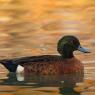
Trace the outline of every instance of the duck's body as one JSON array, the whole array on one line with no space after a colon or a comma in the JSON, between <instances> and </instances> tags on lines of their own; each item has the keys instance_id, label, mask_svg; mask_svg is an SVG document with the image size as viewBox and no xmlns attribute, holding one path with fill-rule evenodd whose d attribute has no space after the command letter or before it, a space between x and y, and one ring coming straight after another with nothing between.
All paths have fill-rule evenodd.
<instances>
[{"instance_id":1,"label":"duck's body","mask_svg":"<svg viewBox=\"0 0 95 95\"><path fill-rule=\"evenodd\" d=\"M24 67L24 72L28 74L30 73L33 74L50 75L54 74L58 75L56 74L72 73L80 72L82 71L83 73L83 66L81 62L74 57L73 52L73 51L78 50L88 54L89 50L85 48L82 48L79 41L76 37L72 36L66 36L61 39L60 39L58 43L57 50L61 55L47 55L27 57L18 58L5 60L1 60L0 63L1 63L11 72L16 72L18 65L20 65Z\"/></svg>"},{"instance_id":2,"label":"duck's body","mask_svg":"<svg viewBox=\"0 0 95 95\"><path fill-rule=\"evenodd\" d=\"M68 60L69 59L65 59L61 56L57 55L44 55L42 56L35 56L35 60L31 61L33 62L30 61L29 63L25 63L24 65L24 69L26 74L32 74L30 73L34 74L49 75L65 74L66 72L66 74L69 73L83 72L83 65L80 61L75 58L74 57Z\"/></svg>"},{"instance_id":3,"label":"duck's body","mask_svg":"<svg viewBox=\"0 0 95 95\"><path fill-rule=\"evenodd\" d=\"M57 55L45 55L41 56L36 56L24 57L18 58L7 60L2 60L1 62L6 68L7 66L7 69L11 72L16 72L17 66L20 65L24 67L24 72L27 74L35 74L48 75L46 74L52 75L53 73L53 75L69 73L83 72L83 68L84 68L82 63L80 62L82 61L80 61L74 57L69 59L65 59L61 56Z\"/></svg>"}]
</instances>

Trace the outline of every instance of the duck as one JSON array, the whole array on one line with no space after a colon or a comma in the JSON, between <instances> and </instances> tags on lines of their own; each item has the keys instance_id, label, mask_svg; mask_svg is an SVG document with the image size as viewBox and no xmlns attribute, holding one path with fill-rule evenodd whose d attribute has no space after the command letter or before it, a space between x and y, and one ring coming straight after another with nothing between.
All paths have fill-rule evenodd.
<instances>
[{"instance_id":1,"label":"duck","mask_svg":"<svg viewBox=\"0 0 95 95\"><path fill-rule=\"evenodd\" d=\"M57 50L59 54L53 55L45 55L31 56L16 58L10 59L6 59L0 60L0 63L7 69L8 69L9 72L14 72L14 73L18 72L18 73L23 70L24 70L24 73L27 74L45 75L54 75L69 74L83 71L84 69L84 67L81 61L77 59L74 55L74 51L80 51L84 53L90 53L91 51L91 50L85 47L81 47L83 46L81 45L78 38L72 35L66 35L64 36L60 39L59 40L57 44Z\"/></svg>"}]
</instances>

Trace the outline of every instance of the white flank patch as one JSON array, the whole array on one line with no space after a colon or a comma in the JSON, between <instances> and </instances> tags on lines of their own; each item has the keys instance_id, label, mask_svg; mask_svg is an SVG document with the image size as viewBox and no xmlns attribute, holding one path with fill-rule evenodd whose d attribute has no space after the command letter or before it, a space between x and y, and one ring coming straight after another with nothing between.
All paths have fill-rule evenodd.
<instances>
[{"instance_id":1,"label":"white flank patch","mask_svg":"<svg viewBox=\"0 0 95 95\"><path fill-rule=\"evenodd\" d=\"M24 67L23 67L20 65L18 65L16 72L17 73L23 73L24 71Z\"/></svg>"}]
</instances>

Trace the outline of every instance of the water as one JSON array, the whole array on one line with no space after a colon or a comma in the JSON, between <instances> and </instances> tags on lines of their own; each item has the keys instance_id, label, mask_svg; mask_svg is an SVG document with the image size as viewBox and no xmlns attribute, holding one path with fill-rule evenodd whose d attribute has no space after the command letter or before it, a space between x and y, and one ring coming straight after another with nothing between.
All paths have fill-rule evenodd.
<instances>
[{"instance_id":1,"label":"water","mask_svg":"<svg viewBox=\"0 0 95 95\"><path fill-rule=\"evenodd\" d=\"M36 94L41 95L90 95L88 94L93 95L95 94L94 90L95 92L95 82L94 77L95 67L91 69L90 69L91 67L90 66L89 70L88 69L88 66L84 66L87 68L85 68L85 74L84 76L84 72L80 73L70 74L66 74L57 76L51 75L49 76L45 75L47 76L43 75L45 76L39 75L40 76L33 75L29 75L27 76L23 74L6 73L0 73L0 95L6 95L4 94L13 95L22 95L20 94L27 95L38 95ZM87 71L88 71L90 71L88 72L86 72Z\"/></svg>"},{"instance_id":2,"label":"water","mask_svg":"<svg viewBox=\"0 0 95 95\"><path fill-rule=\"evenodd\" d=\"M36 76L32 75L27 77L27 76L22 74L20 75L13 74L9 74L7 70L1 65L0 66L0 95L22 95L20 94L27 95L95 95L95 76L94 78L95 70L94 66L95 68L94 62L95 64L95 57L94 59L95 53L95 33L94 29L95 23L95 1L93 0L68 0L70 1L64 0L45 0L47 1L41 0L0 0L0 59L11 58L19 57L24 56L48 54L58 54L56 50L56 45L58 40L64 35L65 35L69 34L77 36L80 40L83 46L91 48L91 54L83 54L79 52L75 52L76 57L81 60L82 60L85 68L84 73L80 74L65 75L59 76Z\"/></svg>"}]
</instances>

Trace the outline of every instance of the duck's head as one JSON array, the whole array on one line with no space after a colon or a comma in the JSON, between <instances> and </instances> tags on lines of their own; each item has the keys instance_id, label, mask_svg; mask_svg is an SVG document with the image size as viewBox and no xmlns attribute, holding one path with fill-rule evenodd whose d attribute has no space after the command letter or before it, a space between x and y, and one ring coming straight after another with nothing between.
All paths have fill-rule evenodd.
<instances>
[{"instance_id":1,"label":"duck's head","mask_svg":"<svg viewBox=\"0 0 95 95\"><path fill-rule=\"evenodd\" d=\"M88 48L82 47L78 39L78 38L75 37L75 36L67 35L69 36L65 36L60 39L57 46L57 51L65 58L70 58L74 57L73 52L77 50L78 50L85 53L90 53L90 50Z\"/></svg>"}]
</instances>

